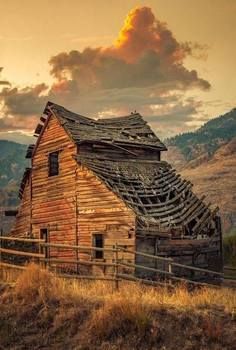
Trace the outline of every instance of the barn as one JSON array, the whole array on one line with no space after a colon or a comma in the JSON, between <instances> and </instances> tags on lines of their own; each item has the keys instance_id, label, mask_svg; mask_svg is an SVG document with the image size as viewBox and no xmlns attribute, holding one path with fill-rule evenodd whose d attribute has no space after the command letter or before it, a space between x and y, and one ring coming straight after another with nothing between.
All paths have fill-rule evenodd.
<instances>
[{"instance_id":1,"label":"barn","mask_svg":"<svg viewBox=\"0 0 236 350\"><path fill-rule=\"evenodd\" d=\"M204 201L205 197L199 198L192 191L192 185L189 181L183 180L169 164L162 160L162 155L167 149L144 120L140 114L134 113L128 116L94 120L74 113L52 102L48 102L35 130L36 144L29 146L26 156L31 164L25 171L20 187L19 195L21 200L14 227L11 234L18 237L32 237L45 239L47 242L99 247L111 247L115 245L150 254L168 257L185 264L217 270L222 268L221 229L220 218L217 214L217 208L213 209ZM109 252L97 251L90 254L76 252L55 250L46 252L50 258L74 258L73 253L78 259L111 261L112 257ZM142 257L128 254L122 258L132 262L147 264L152 267L153 262Z\"/></svg>"}]
</instances>

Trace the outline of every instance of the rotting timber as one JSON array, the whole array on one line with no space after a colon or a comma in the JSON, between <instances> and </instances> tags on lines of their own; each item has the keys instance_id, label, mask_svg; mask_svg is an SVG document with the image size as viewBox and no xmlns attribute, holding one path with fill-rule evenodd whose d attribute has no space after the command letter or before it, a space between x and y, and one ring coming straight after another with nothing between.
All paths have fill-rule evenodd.
<instances>
[{"instance_id":1,"label":"rotting timber","mask_svg":"<svg viewBox=\"0 0 236 350\"><path fill-rule=\"evenodd\" d=\"M37 138L36 145L29 145L26 157L31 160L31 167L26 169L20 188L21 202L12 234L16 236L31 236L39 239L46 233L46 240L51 243L81 244L89 246L94 244L94 238L106 248L116 245L135 251L172 258L177 262L218 271L222 270L222 239L220 218L217 214L218 208L212 209L210 203L206 205L205 196L199 199L192 191L192 185L189 181L183 180L169 164L161 160L161 152L168 150L139 114L135 113L125 117L95 120L74 113L49 101L34 133ZM112 262L112 256L105 252L103 256L97 256L81 253L77 256L66 250L60 252L55 249L47 253L49 258L60 258L89 260L100 259L107 262ZM125 261L157 268L157 262L141 256L124 253L119 257ZM49 176L48 168L49 156L52 152L58 154L59 166L57 176ZM101 272L97 267L92 273ZM137 275L142 271L136 270ZM99 235L103 236L99 242Z\"/></svg>"}]
</instances>

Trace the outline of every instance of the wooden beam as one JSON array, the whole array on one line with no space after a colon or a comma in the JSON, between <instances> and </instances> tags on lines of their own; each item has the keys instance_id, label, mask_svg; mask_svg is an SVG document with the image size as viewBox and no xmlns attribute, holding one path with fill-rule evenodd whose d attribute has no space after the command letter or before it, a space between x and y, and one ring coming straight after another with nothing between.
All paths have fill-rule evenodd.
<instances>
[{"instance_id":1,"label":"wooden beam","mask_svg":"<svg viewBox=\"0 0 236 350\"><path fill-rule=\"evenodd\" d=\"M82 246L62 244L43 243L42 243L40 245L44 247L49 247L65 249L79 250L90 251L98 251L111 252L115 252L115 249L109 248L100 248L89 246Z\"/></svg>"},{"instance_id":2,"label":"wooden beam","mask_svg":"<svg viewBox=\"0 0 236 350\"><path fill-rule=\"evenodd\" d=\"M0 240L9 241L16 241L30 243L44 243L45 241L41 239L26 238L20 237L4 236L0 236Z\"/></svg>"},{"instance_id":3,"label":"wooden beam","mask_svg":"<svg viewBox=\"0 0 236 350\"><path fill-rule=\"evenodd\" d=\"M121 261L123 262L119 262L119 265L122 266L128 267L141 269L154 272L158 274L166 275L171 276L169 275L173 276L171 275L173 274L168 271L161 270L154 268L149 267L142 265L130 263L128 263Z\"/></svg>"},{"instance_id":4,"label":"wooden beam","mask_svg":"<svg viewBox=\"0 0 236 350\"><path fill-rule=\"evenodd\" d=\"M2 262L0 262L0 267L14 268L22 270L25 270L26 268L26 266L22 266L8 263Z\"/></svg>"},{"instance_id":5,"label":"wooden beam","mask_svg":"<svg viewBox=\"0 0 236 350\"><path fill-rule=\"evenodd\" d=\"M87 276L80 275L66 274L58 274L56 275L62 278L77 279L94 280L111 281L115 281L118 280L113 277L94 276L89 275Z\"/></svg>"},{"instance_id":6,"label":"wooden beam","mask_svg":"<svg viewBox=\"0 0 236 350\"><path fill-rule=\"evenodd\" d=\"M34 253L19 251L10 249L0 248L0 252L12 255L27 256L29 257L42 258L44 257L44 254Z\"/></svg>"},{"instance_id":7,"label":"wooden beam","mask_svg":"<svg viewBox=\"0 0 236 350\"><path fill-rule=\"evenodd\" d=\"M116 264L114 263L110 263L95 261L91 261L75 260L52 258L43 258L39 261L54 263L55 264L74 264L92 266L116 266Z\"/></svg>"},{"instance_id":8,"label":"wooden beam","mask_svg":"<svg viewBox=\"0 0 236 350\"><path fill-rule=\"evenodd\" d=\"M137 255L138 255L151 258L162 261L171 262L173 262L173 259L169 258L159 257L161 256L156 256L141 252L135 251L133 251L120 247L118 249L125 252L130 253Z\"/></svg>"}]
</instances>

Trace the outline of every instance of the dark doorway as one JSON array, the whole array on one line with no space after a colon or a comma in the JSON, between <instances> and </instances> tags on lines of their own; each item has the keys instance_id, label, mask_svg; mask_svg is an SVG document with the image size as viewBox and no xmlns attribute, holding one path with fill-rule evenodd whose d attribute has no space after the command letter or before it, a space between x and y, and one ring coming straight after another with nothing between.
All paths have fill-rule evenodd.
<instances>
[{"instance_id":1,"label":"dark doorway","mask_svg":"<svg viewBox=\"0 0 236 350\"><path fill-rule=\"evenodd\" d=\"M104 246L104 241L103 234L97 233L95 234L93 234L93 246L97 248L103 248ZM104 257L104 252L99 250L95 250L94 253L94 258L97 259L103 259Z\"/></svg>"}]
</instances>

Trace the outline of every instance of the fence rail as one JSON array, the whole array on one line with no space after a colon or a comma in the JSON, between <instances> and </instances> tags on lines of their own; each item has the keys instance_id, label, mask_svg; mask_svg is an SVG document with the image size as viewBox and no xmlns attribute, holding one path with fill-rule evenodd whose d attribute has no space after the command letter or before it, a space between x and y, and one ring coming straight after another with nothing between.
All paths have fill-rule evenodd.
<instances>
[{"instance_id":1,"label":"fence rail","mask_svg":"<svg viewBox=\"0 0 236 350\"><path fill-rule=\"evenodd\" d=\"M231 271L236 272L236 267L228 266L224 266L224 270L229 271Z\"/></svg>"},{"instance_id":2,"label":"fence rail","mask_svg":"<svg viewBox=\"0 0 236 350\"><path fill-rule=\"evenodd\" d=\"M169 258L149 254L125 248L116 244L116 245L110 248L101 248L90 246L53 243L48 243L41 239L18 237L0 236L0 266L5 267L9 267L21 269L25 269L24 264L16 264L14 260L4 262L3 255L29 258L51 268L55 268L59 276L66 278L70 278L94 280L107 280L114 281L117 289L119 280L128 280L153 285L167 285L159 280L154 280L136 276L134 271L141 270L146 271L152 274L156 278L161 277L170 281L183 282L193 285L209 285L209 283L198 282L188 278L180 277L173 272L173 266L190 271L194 274L196 272L209 277L223 278L223 273L178 263ZM67 250L69 249L73 251L82 253L87 252L91 252L91 260L67 258L60 258L47 256L47 248L50 252L52 249ZM17 249L7 248L2 246L2 242L28 243L36 246L37 252L31 252ZM84 275L78 273L78 266L97 267L103 268L104 275ZM136 263L136 256L142 256L156 261L163 262L163 268L152 267ZM99 251L112 253L111 262L103 261L98 261L92 257L94 251ZM132 263L126 259L120 259L118 255L123 253L133 254L135 263ZM65 267L72 265L76 267L77 271L69 274L60 272L57 270L65 271ZM104 272L106 268L110 268L109 274ZM129 274L124 272L125 268L132 272Z\"/></svg>"},{"instance_id":3,"label":"fence rail","mask_svg":"<svg viewBox=\"0 0 236 350\"><path fill-rule=\"evenodd\" d=\"M37 258L44 258L44 254L36 253L27 252L23 251L14 250L12 249L0 248L0 253L4 253L12 255L24 256L28 257Z\"/></svg>"},{"instance_id":4,"label":"fence rail","mask_svg":"<svg viewBox=\"0 0 236 350\"><path fill-rule=\"evenodd\" d=\"M170 258L166 258L159 256L154 256L146 253L134 251L129 250L124 248L120 248L120 250L121 250L128 253L133 253L133 254L145 257L148 257L165 262L165 261L168 262L169 265L184 268L193 271L194 271L211 274L217 276L221 276L221 278L224 274L223 273L210 270L196 267L182 264L175 262Z\"/></svg>"},{"instance_id":5,"label":"fence rail","mask_svg":"<svg viewBox=\"0 0 236 350\"><path fill-rule=\"evenodd\" d=\"M14 241L18 242L33 243L45 243L45 241L41 239L29 238L16 237L8 236L0 236L0 240L3 241Z\"/></svg>"},{"instance_id":6,"label":"fence rail","mask_svg":"<svg viewBox=\"0 0 236 350\"><path fill-rule=\"evenodd\" d=\"M0 262L0 268L1 266L3 267L14 268L24 270L26 269L26 266L17 265L12 263L10 263Z\"/></svg>"}]
</instances>

